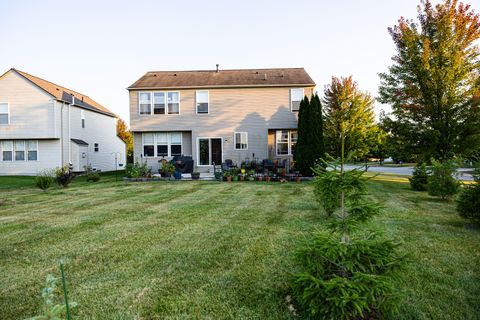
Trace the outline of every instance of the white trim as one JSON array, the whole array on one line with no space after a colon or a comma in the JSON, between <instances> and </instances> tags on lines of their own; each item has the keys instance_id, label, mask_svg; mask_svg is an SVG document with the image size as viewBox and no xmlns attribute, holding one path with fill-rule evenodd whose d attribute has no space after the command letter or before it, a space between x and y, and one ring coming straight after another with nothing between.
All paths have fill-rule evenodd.
<instances>
[{"instance_id":1,"label":"white trim","mask_svg":"<svg viewBox=\"0 0 480 320\"><path fill-rule=\"evenodd\" d=\"M14 145L13 140L2 140L0 142L2 162L13 162L14 160ZM8 151L12 153L11 156L11 160L4 160L3 157L3 153L4 151ZM5 142L10 142L11 144L11 150L3 150L3 146Z\"/></svg>"},{"instance_id":2,"label":"white trim","mask_svg":"<svg viewBox=\"0 0 480 320\"><path fill-rule=\"evenodd\" d=\"M248 144L249 146L248 139L248 132L246 132L234 131L234 150L241 151L248 151ZM241 134L239 135L245 134L246 138L246 143L247 147L243 149L241 148L237 148L236 145L237 143L236 138L236 134Z\"/></svg>"},{"instance_id":3,"label":"white trim","mask_svg":"<svg viewBox=\"0 0 480 320\"><path fill-rule=\"evenodd\" d=\"M165 91L152 91L152 95L151 110L151 115L158 116L160 116L168 114L167 107L167 95ZM164 114L155 114L155 94L158 93L163 93Z\"/></svg>"},{"instance_id":4,"label":"white trim","mask_svg":"<svg viewBox=\"0 0 480 320\"><path fill-rule=\"evenodd\" d=\"M298 138L298 130L296 129L277 129L279 130L275 130L275 143L274 148L275 146L275 152L276 156L293 156L292 150L291 149L292 145L291 136L292 131L296 131L297 133L297 140ZM284 144L287 143L288 147L288 153L286 154L280 154L279 155L277 146L278 142L277 137L277 132L279 132L280 131L287 131L288 133L288 141L286 142L280 142Z\"/></svg>"},{"instance_id":5,"label":"white trim","mask_svg":"<svg viewBox=\"0 0 480 320\"><path fill-rule=\"evenodd\" d=\"M155 131L153 132L143 132L142 135L142 147L141 154L143 158L147 158L174 157L171 153L171 145L172 147L171 139L171 135L172 133L176 133L180 134L180 144L172 144L175 145L180 145L181 147L180 155L182 155L184 150L183 145L183 132L181 131ZM158 144L157 135L159 134L166 134L167 136L167 154L166 156L160 155L158 155L157 148ZM144 145L145 147L144 139L144 135L146 135L147 134L152 134L153 136L153 143L154 151L153 156L145 156L144 151ZM146 145L150 146L150 143Z\"/></svg>"},{"instance_id":6,"label":"white trim","mask_svg":"<svg viewBox=\"0 0 480 320\"><path fill-rule=\"evenodd\" d=\"M291 88L290 91L290 111L293 112L297 112L300 110L293 110L292 106L293 102L293 96L292 92L295 90L302 90L302 93L300 101L301 102L305 95L304 88ZM295 101L297 101L296 99Z\"/></svg>"},{"instance_id":7,"label":"white trim","mask_svg":"<svg viewBox=\"0 0 480 320\"><path fill-rule=\"evenodd\" d=\"M223 137L197 137L196 140L196 153L197 163L197 167L210 167L214 164L211 164L212 162L211 155L211 139L220 139L221 141L221 161L223 164L224 160L224 152L223 141ZM209 143L209 162L210 164L206 165L200 165L200 155L199 140L202 139L208 139ZM219 164L215 164L217 165L221 165L221 163Z\"/></svg>"},{"instance_id":8,"label":"white trim","mask_svg":"<svg viewBox=\"0 0 480 320\"><path fill-rule=\"evenodd\" d=\"M210 114L210 105L209 94L209 90L196 90L195 93L195 111L197 115L206 115ZM198 100L198 93L201 92L206 92L207 94L207 112L205 113L199 113L198 110L198 104L197 106Z\"/></svg>"},{"instance_id":9,"label":"white trim","mask_svg":"<svg viewBox=\"0 0 480 320\"><path fill-rule=\"evenodd\" d=\"M163 90L155 90L153 91L138 91L137 94L137 112L138 116L164 116L168 115L172 116L181 115L181 92L178 90L165 91ZM160 93L163 92L164 94L165 109L165 113L163 114L154 114L154 94L156 93ZM141 114L140 111L140 95L143 93L148 93L150 96L150 111L149 113ZM178 113L169 113L168 108L168 94L170 93L178 93Z\"/></svg>"},{"instance_id":10,"label":"white trim","mask_svg":"<svg viewBox=\"0 0 480 320\"><path fill-rule=\"evenodd\" d=\"M7 102L0 102L0 104L6 104L7 108L7 124L0 124L1 125L3 126L7 126L11 124L10 117L10 112L9 103Z\"/></svg>"}]
</instances>

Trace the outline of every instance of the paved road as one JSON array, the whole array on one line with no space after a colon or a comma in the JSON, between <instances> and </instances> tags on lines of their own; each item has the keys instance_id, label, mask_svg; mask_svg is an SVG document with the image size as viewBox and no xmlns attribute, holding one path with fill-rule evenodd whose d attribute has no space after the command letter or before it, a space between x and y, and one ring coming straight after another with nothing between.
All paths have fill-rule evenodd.
<instances>
[{"instance_id":1,"label":"paved road","mask_svg":"<svg viewBox=\"0 0 480 320\"><path fill-rule=\"evenodd\" d=\"M372 172L387 173L403 175L409 175L411 176L413 171L413 167L399 167L377 166L369 166L368 168L368 172ZM459 180L463 180L472 181L473 179L472 175L464 172L472 169L461 168L459 169L458 170L459 174L458 178ZM365 166L357 165L346 165L346 170L350 169L363 167Z\"/></svg>"}]
</instances>

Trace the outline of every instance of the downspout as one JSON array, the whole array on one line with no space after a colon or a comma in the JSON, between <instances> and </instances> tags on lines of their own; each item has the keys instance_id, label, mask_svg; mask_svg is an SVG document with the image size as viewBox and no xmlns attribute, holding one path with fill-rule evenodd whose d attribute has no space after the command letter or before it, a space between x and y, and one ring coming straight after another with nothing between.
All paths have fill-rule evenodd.
<instances>
[{"instance_id":1,"label":"downspout","mask_svg":"<svg viewBox=\"0 0 480 320\"><path fill-rule=\"evenodd\" d=\"M74 105L75 101L75 98L72 94L72 102L73 103L69 104L68 113L68 151L69 149L68 156L69 164L71 167L72 162L71 161L71 106Z\"/></svg>"},{"instance_id":2,"label":"downspout","mask_svg":"<svg viewBox=\"0 0 480 320\"><path fill-rule=\"evenodd\" d=\"M65 105L63 101L61 104L60 124L60 128L61 152L61 164L63 167L64 159L64 135L63 130L64 132L63 123L63 119L64 107Z\"/></svg>"}]
</instances>

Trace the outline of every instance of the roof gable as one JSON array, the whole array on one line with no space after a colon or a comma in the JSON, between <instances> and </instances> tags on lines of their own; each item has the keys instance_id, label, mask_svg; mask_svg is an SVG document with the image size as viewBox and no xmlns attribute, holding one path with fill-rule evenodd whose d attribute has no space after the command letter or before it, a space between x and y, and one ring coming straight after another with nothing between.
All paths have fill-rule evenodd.
<instances>
[{"instance_id":1,"label":"roof gable","mask_svg":"<svg viewBox=\"0 0 480 320\"><path fill-rule=\"evenodd\" d=\"M38 77L34 76L22 71L12 68L7 72L14 72L30 82L50 95L54 98L59 101L63 101L69 103L73 103L73 105L110 116L117 117L112 112L95 101L89 97L83 94L64 87L53 83ZM73 101L73 97L75 97L75 101Z\"/></svg>"},{"instance_id":2,"label":"roof gable","mask_svg":"<svg viewBox=\"0 0 480 320\"><path fill-rule=\"evenodd\" d=\"M296 86L315 86L315 83L307 73L304 68L277 68L273 69L247 69L225 70L168 71L156 71L148 72L128 88L129 90L148 89L177 88L217 88L240 87L270 87L275 86L279 87Z\"/></svg>"}]
</instances>

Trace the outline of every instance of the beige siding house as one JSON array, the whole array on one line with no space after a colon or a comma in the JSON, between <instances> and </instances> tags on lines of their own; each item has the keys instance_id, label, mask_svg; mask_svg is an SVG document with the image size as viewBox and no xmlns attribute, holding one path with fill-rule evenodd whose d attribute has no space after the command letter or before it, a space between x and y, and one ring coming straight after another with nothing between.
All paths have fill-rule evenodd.
<instances>
[{"instance_id":1,"label":"beige siding house","mask_svg":"<svg viewBox=\"0 0 480 320\"><path fill-rule=\"evenodd\" d=\"M305 95L310 96L316 85L303 68L262 69L216 70L192 71L170 71L148 72L128 88L130 97L130 123L134 136L134 155L137 160L146 161L154 171L158 169L159 159L170 159L176 155L192 156L197 170L201 172L211 171L213 164L219 164L229 159L238 164L246 160L254 160L291 158L295 147L298 109L300 101Z\"/></svg>"},{"instance_id":2,"label":"beige siding house","mask_svg":"<svg viewBox=\"0 0 480 320\"><path fill-rule=\"evenodd\" d=\"M15 69L11 69L0 76L0 175L34 175L40 171L57 167L67 164L71 166L74 171L83 171L84 165L90 165L94 168L104 171L115 170L115 154L117 158L117 164L125 164L126 160L125 144L116 136L116 116L107 109L87 96Z\"/></svg>"}]
</instances>

